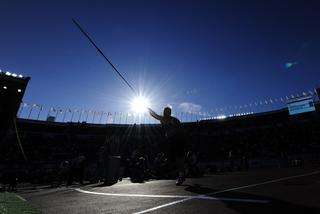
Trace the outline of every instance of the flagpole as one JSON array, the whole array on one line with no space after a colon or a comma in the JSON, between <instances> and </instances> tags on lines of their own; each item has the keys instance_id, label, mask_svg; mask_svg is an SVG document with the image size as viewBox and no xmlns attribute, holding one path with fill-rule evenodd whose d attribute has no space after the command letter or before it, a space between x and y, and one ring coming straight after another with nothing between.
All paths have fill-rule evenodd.
<instances>
[{"instance_id":1,"label":"flagpole","mask_svg":"<svg viewBox=\"0 0 320 214\"><path fill-rule=\"evenodd\" d=\"M20 103L22 104L20 110L18 114L18 117L20 117L22 113L24 107L24 103L22 102Z\"/></svg>"},{"instance_id":2,"label":"flagpole","mask_svg":"<svg viewBox=\"0 0 320 214\"><path fill-rule=\"evenodd\" d=\"M94 110L93 115L92 123L94 123L94 122L96 111L95 112Z\"/></svg>"},{"instance_id":3,"label":"flagpole","mask_svg":"<svg viewBox=\"0 0 320 214\"><path fill-rule=\"evenodd\" d=\"M83 110L81 110L79 116L78 122L80 122L81 117L83 112Z\"/></svg>"},{"instance_id":4,"label":"flagpole","mask_svg":"<svg viewBox=\"0 0 320 214\"><path fill-rule=\"evenodd\" d=\"M38 113L37 120L39 120L40 114L42 110L43 106L41 105Z\"/></svg>"},{"instance_id":5,"label":"flagpole","mask_svg":"<svg viewBox=\"0 0 320 214\"><path fill-rule=\"evenodd\" d=\"M108 120L110 113L110 112L107 113L106 124L108 124Z\"/></svg>"},{"instance_id":6,"label":"flagpole","mask_svg":"<svg viewBox=\"0 0 320 214\"><path fill-rule=\"evenodd\" d=\"M122 114L122 112L118 113L120 114L119 117L119 124L121 124Z\"/></svg>"},{"instance_id":7,"label":"flagpole","mask_svg":"<svg viewBox=\"0 0 320 214\"><path fill-rule=\"evenodd\" d=\"M89 114L89 112L92 110L88 110L90 111L87 111L87 114L85 122L87 122L87 121Z\"/></svg>"},{"instance_id":8,"label":"flagpole","mask_svg":"<svg viewBox=\"0 0 320 214\"><path fill-rule=\"evenodd\" d=\"M64 113L64 115L62 121L63 123L65 121L65 117L67 112L67 108Z\"/></svg>"},{"instance_id":9,"label":"flagpole","mask_svg":"<svg viewBox=\"0 0 320 214\"><path fill-rule=\"evenodd\" d=\"M31 114L33 110L33 106L34 107L32 104L28 117L29 120L31 115Z\"/></svg>"},{"instance_id":10,"label":"flagpole","mask_svg":"<svg viewBox=\"0 0 320 214\"><path fill-rule=\"evenodd\" d=\"M55 118L57 121L58 114L59 112L57 108Z\"/></svg>"},{"instance_id":11,"label":"flagpole","mask_svg":"<svg viewBox=\"0 0 320 214\"><path fill-rule=\"evenodd\" d=\"M47 117L48 118L50 114L52 107L51 107L48 112Z\"/></svg>"},{"instance_id":12,"label":"flagpole","mask_svg":"<svg viewBox=\"0 0 320 214\"><path fill-rule=\"evenodd\" d=\"M60 109L58 113L61 114L62 114L63 110L64 109ZM63 122L63 121L62 120L62 122Z\"/></svg>"},{"instance_id":13,"label":"flagpole","mask_svg":"<svg viewBox=\"0 0 320 214\"><path fill-rule=\"evenodd\" d=\"M69 122L72 122L74 115L76 109L74 110L73 110L71 118L71 121Z\"/></svg>"},{"instance_id":14,"label":"flagpole","mask_svg":"<svg viewBox=\"0 0 320 214\"><path fill-rule=\"evenodd\" d=\"M101 124L102 117L104 113L105 112L100 112L101 114L99 121L99 124Z\"/></svg>"},{"instance_id":15,"label":"flagpole","mask_svg":"<svg viewBox=\"0 0 320 214\"><path fill-rule=\"evenodd\" d=\"M127 124L128 114L128 112L126 115L125 124Z\"/></svg>"}]
</instances>

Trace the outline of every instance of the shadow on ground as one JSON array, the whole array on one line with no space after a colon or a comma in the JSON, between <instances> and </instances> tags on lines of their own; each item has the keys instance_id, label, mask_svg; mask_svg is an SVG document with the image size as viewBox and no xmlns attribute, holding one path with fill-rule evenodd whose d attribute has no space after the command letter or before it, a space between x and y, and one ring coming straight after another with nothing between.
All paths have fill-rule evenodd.
<instances>
[{"instance_id":1,"label":"shadow on ground","mask_svg":"<svg viewBox=\"0 0 320 214\"><path fill-rule=\"evenodd\" d=\"M253 203L245 202L247 203L237 201L227 200L222 200L222 202L230 208L238 213L253 214L257 214L257 213L261 214L280 213L300 214L304 213L311 214L320 214L320 209L292 203L274 198L251 194L244 193L233 191L215 194L213 193L221 190L208 188L203 186L199 184L195 184L193 185L184 185L186 191L192 192L198 194L205 194L210 197L225 198L238 199L261 200L266 200L270 202L266 203Z\"/></svg>"}]
</instances>

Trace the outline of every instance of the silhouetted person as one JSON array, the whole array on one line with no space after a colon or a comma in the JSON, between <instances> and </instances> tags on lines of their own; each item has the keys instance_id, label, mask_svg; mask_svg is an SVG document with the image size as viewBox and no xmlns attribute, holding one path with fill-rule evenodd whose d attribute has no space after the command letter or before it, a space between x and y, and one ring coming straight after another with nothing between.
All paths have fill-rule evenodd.
<instances>
[{"instance_id":1,"label":"silhouetted person","mask_svg":"<svg viewBox=\"0 0 320 214\"><path fill-rule=\"evenodd\" d=\"M186 161L186 174L187 176L196 177L200 175L200 170L198 166L198 157L194 152L190 151L187 152Z\"/></svg>"},{"instance_id":2,"label":"silhouetted person","mask_svg":"<svg viewBox=\"0 0 320 214\"><path fill-rule=\"evenodd\" d=\"M131 176L131 180L134 182L142 182L147 179L146 168L146 160L143 156L139 157L138 161L135 162L133 167L133 171Z\"/></svg>"},{"instance_id":3,"label":"silhouetted person","mask_svg":"<svg viewBox=\"0 0 320 214\"><path fill-rule=\"evenodd\" d=\"M153 164L154 168L154 172L155 176L159 177L157 178L161 178L165 177L167 168L167 158L166 158L164 153L158 153L155 159Z\"/></svg>"},{"instance_id":4,"label":"silhouetted person","mask_svg":"<svg viewBox=\"0 0 320 214\"><path fill-rule=\"evenodd\" d=\"M231 151L230 149L228 153L229 165L229 170L232 171L233 171L234 167L234 157L232 149Z\"/></svg>"},{"instance_id":5,"label":"silhouetted person","mask_svg":"<svg viewBox=\"0 0 320 214\"><path fill-rule=\"evenodd\" d=\"M98 155L98 182L100 182L104 180L106 175L107 161L108 161L109 153L108 148L105 142L105 145L101 146Z\"/></svg>"},{"instance_id":6,"label":"silhouetted person","mask_svg":"<svg viewBox=\"0 0 320 214\"><path fill-rule=\"evenodd\" d=\"M74 178L77 178L80 184L83 184L84 173L85 167L85 163L86 159L84 155L81 155L77 157L73 159L72 158L69 174L67 185L72 185Z\"/></svg>"},{"instance_id":7,"label":"silhouetted person","mask_svg":"<svg viewBox=\"0 0 320 214\"><path fill-rule=\"evenodd\" d=\"M58 178L58 186L59 186L65 181L67 181L69 173L70 168L70 164L69 161L65 161L61 162L61 163L59 167Z\"/></svg>"},{"instance_id":8,"label":"silhouetted person","mask_svg":"<svg viewBox=\"0 0 320 214\"><path fill-rule=\"evenodd\" d=\"M176 184L177 185L181 185L185 179L184 170L184 165L186 149L186 142L185 133L181 125L180 121L176 118L171 116L171 108L167 107L165 107L163 111L163 116L161 116L154 112L152 109L148 108L150 115L156 119L160 121L161 124L165 131L165 135L168 145L167 153L169 161L174 163L176 168L178 172L178 178Z\"/></svg>"},{"instance_id":9,"label":"silhouetted person","mask_svg":"<svg viewBox=\"0 0 320 214\"><path fill-rule=\"evenodd\" d=\"M14 167L12 163L9 163L7 167L3 170L4 174L3 175L3 182L4 184L8 184L8 191L15 191L17 190L18 178L18 174Z\"/></svg>"}]
</instances>

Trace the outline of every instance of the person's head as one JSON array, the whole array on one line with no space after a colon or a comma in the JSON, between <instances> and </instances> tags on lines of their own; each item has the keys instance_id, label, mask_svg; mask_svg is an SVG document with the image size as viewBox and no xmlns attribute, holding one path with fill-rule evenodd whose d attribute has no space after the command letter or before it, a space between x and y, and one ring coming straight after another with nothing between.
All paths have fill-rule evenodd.
<instances>
[{"instance_id":1,"label":"person's head","mask_svg":"<svg viewBox=\"0 0 320 214\"><path fill-rule=\"evenodd\" d=\"M163 116L166 117L170 117L171 115L171 108L169 107L165 107L163 111Z\"/></svg>"}]
</instances>

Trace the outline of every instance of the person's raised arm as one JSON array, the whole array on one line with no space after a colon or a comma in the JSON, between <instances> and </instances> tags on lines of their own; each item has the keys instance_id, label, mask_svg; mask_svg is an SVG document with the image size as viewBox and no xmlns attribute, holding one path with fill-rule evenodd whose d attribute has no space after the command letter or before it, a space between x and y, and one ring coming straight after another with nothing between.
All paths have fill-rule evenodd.
<instances>
[{"instance_id":1,"label":"person's raised arm","mask_svg":"<svg viewBox=\"0 0 320 214\"><path fill-rule=\"evenodd\" d=\"M163 117L154 112L151 108L147 108L151 116L158 120L161 120L162 118Z\"/></svg>"}]
</instances>

